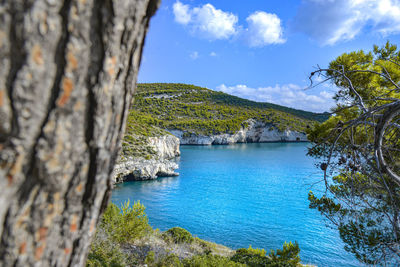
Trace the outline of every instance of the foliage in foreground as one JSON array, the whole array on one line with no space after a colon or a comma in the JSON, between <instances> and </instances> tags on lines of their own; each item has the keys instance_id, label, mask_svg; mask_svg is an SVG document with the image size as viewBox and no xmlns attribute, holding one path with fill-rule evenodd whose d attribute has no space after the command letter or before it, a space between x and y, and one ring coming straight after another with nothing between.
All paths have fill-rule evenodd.
<instances>
[{"instance_id":1,"label":"foliage in foreground","mask_svg":"<svg viewBox=\"0 0 400 267\"><path fill-rule=\"evenodd\" d=\"M145 213L145 208L139 201L134 203L134 205L130 208L130 202L126 201L119 209L115 204L110 204L103 215L100 227L102 229L107 233L111 240L119 244L131 242L144 236L144 235L152 230L148 223L148 219Z\"/></svg>"},{"instance_id":2,"label":"foliage in foreground","mask_svg":"<svg viewBox=\"0 0 400 267\"><path fill-rule=\"evenodd\" d=\"M235 255L230 259L236 262L245 264L252 267L263 266L298 266L300 263L300 258L299 256L300 250L299 246L297 242L294 243L290 242L289 243L285 242L282 250L277 248L277 251L271 250L268 256L266 256L266 251L263 249L255 249L250 246L248 249L237 249Z\"/></svg>"},{"instance_id":3,"label":"foliage in foreground","mask_svg":"<svg viewBox=\"0 0 400 267\"><path fill-rule=\"evenodd\" d=\"M222 266L231 267L236 267L247 266L247 265L234 261L228 257L224 257L217 255L213 255L209 254L207 255L199 255L186 259L185 258L182 262L182 266L185 267L198 267L203 266L218 267Z\"/></svg>"},{"instance_id":4,"label":"foliage in foreground","mask_svg":"<svg viewBox=\"0 0 400 267\"><path fill-rule=\"evenodd\" d=\"M310 130L308 137L314 143L308 154L322 161L320 167L324 172L324 176L327 187L326 193L318 196L312 192L309 193L310 207L318 210L336 226L345 245L345 249L353 254L362 262L369 264L380 265L400 263L400 184L383 169L378 157L377 148L381 146L386 164L395 172L400 173L400 136L399 115L386 123L382 143L377 142L382 126L382 122L387 114L400 107L400 52L397 47L388 43L382 48L375 46L373 52L360 51L343 54L330 63L329 69L317 71L325 78L332 81L340 89L335 96L337 106L334 111L335 115L321 125L317 125Z\"/></svg>"},{"instance_id":5,"label":"foliage in foreground","mask_svg":"<svg viewBox=\"0 0 400 267\"><path fill-rule=\"evenodd\" d=\"M129 200L119 207L112 203L111 203L103 214L94 239L91 246L86 265L91 267L98 266L113 266L117 267L128 266L136 262L132 256L127 254L122 251L121 245L127 243L131 242L149 233L152 229L148 223L148 219L144 211L145 207L139 202L135 202L131 208Z\"/></svg>"},{"instance_id":6,"label":"foliage in foreground","mask_svg":"<svg viewBox=\"0 0 400 267\"><path fill-rule=\"evenodd\" d=\"M104 237L100 237L98 233L92 243L91 249L87 259L86 266L90 267L109 266L118 267L129 266L130 263L132 263L127 255L123 252L118 244L111 241L111 239Z\"/></svg>"},{"instance_id":7,"label":"foliage in foreground","mask_svg":"<svg viewBox=\"0 0 400 267\"><path fill-rule=\"evenodd\" d=\"M299 254L300 250L298 244L289 242L290 243L285 243L282 250L278 249L276 253L273 249L267 256L264 249L255 249L250 246L248 249L243 248L236 250L235 254L231 257L225 257L217 255L208 254L198 255L181 260L175 254L171 254L161 259L157 262L148 266L157 266L167 267L171 266L188 267L218 267L222 266L231 267L247 266L252 267L259 267L263 266L268 267L287 267L300 266L300 261Z\"/></svg>"},{"instance_id":8,"label":"foliage in foreground","mask_svg":"<svg viewBox=\"0 0 400 267\"><path fill-rule=\"evenodd\" d=\"M299 266L300 262L299 254L300 250L297 243L285 243L282 250L278 249L276 252L272 249L268 256L264 249L244 248L236 250L234 256L222 256L212 254L212 249L216 244L205 241L193 236L185 229L178 227L174 227L163 233L161 236L166 242L184 246L189 246L194 242L205 248L203 254L196 255L192 257L183 259L172 253L156 258L154 251L148 251L144 262L150 267L204 267L208 266L215 267L225 266L230 267L248 266L252 267L263 266ZM86 264L88 267L109 266L121 267L126 266L134 266L142 262L127 251L122 249L123 246L138 240L145 235L157 232L149 226L144 207L140 202L135 202L131 208L127 202L119 208L114 204L110 204L103 215L99 226L96 232Z\"/></svg>"}]
</instances>

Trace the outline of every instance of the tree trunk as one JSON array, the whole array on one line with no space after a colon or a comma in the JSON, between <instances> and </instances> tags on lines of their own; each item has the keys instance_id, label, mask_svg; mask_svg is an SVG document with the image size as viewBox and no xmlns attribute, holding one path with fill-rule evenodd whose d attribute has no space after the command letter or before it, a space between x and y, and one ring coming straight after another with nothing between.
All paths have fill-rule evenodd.
<instances>
[{"instance_id":1,"label":"tree trunk","mask_svg":"<svg viewBox=\"0 0 400 267\"><path fill-rule=\"evenodd\" d=\"M83 266L101 211L108 202L111 188L111 174L125 127L125 123L135 85L144 39L150 18L158 7L158 0L0 0L0 243L0 266Z\"/></svg>"}]
</instances>

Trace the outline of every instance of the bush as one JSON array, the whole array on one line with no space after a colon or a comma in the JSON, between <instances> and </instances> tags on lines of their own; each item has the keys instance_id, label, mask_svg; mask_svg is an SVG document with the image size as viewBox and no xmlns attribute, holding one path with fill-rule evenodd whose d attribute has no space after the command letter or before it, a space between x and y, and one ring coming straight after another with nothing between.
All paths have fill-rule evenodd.
<instances>
[{"instance_id":1,"label":"bush","mask_svg":"<svg viewBox=\"0 0 400 267\"><path fill-rule=\"evenodd\" d=\"M174 254L169 254L158 261L155 265L157 267L184 267L180 260L178 256Z\"/></svg>"},{"instance_id":2,"label":"bush","mask_svg":"<svg viewBox=\"0 0 400 267\"><path fill-rule=\"evenodd\" d=\"M197 237L194 238L194 239L197 244L202 248L203 248L204 252L202 253L206 254L210 254L214 248L215 250L216 248L216 244L208 241L203 240Z\"/></svg>"},{"instance_id":3,"label":"bush","mask_svg":"<svg viewBox=\"0 0 400 267\"><path fill-rule=\"evenodd\" d=\"M119 208L114 204L110 203L102 217L90 250L86 264L87 267L102 266L112 266L116 267L129 266L134 263L134 259L123 252L120 246L123 243L132 241L143 236L151 230L151 228L148 223L148 220L144 212L145 208L140 202L135 202L131 208L128 200Z\"/></svg>"},{"instance_id":4,"label":"bush","mask_svg":"<svg viewBox=\"0 0 400 267\"><path fill-rule=\"evenodd\" d=\"M168 242L169 242L171 238L173 240L171 241L177 244L184 243L192 243L194 239L192 235L186 230L182 228L178 227L174 227L166 231L163 235L164 240Z\"/></svg>"},{"instance_id":5,"label":"bush","mask_svg":"<svg viewBox=\"0 0 400 267\"><path fill-rule=\"evenodd\" d=\"M206 255L200 255L192 257L188 259L184 259L182 262L184 267L222 267L220 266L228 267L245 266L245 265L230 260L229 258L216 255L213 255L210 254Z\"/></svg>"},{"instance_id":6,"label":"bush","mask_svg":"<svg viewBox=\"0 0 400 267\"><path fill-rule=\"evenodd\" d=\"M247 252L255 255L264 256L266 255L266 253L265 249L253 248L252 248L251 244L247 250Z\"/></svg>"},{"instance_id":7,"label":"bush","mask_svg":"<svg viewBox=\"0 0 400 267\"><path fill-rule=\"evenodd\" d=\"M149 251L146 257L145 262L146 264L150 265L154 263L155 261L155 252L153 251Z\"/></svg>"},{"instance_id":8,"label":"bush","mask_svg":"<svg viewBox=\"0 0 400 267\"><path fill-rule=\"evenodd\" d=\"M96 235L92 243L90 252L89 253L86 264L87 267L111 266L118 267L128 266L130 262L126 254L123 253L119 245L114 243L109 239L103 235L99 235L97 232Z\"/></svg>"},{"instance_id":9,"label":"bush","mask_svg":"<svg viewBox=\"0 0 400 267\"><path fill-rule=\"evenodd\" d=\"M276 253L272 249L269 255L273 261L278 262L282 262L291 264L294 266L298 265L300 262L300 255L299 257L300 250L299 246L297 242L294 243L290 242L289 243L285 242L282 250L278 249Z\"/></svg>"},{"instance_id":10,"label":"bush","mask_svg":"<svg viewBox=\"0 0 400 267\"><path fill-rule=\"evenodd\" d=\"M236 250L235 256L232 256L231 260L237 262L247 265L251 267L266 266L274 267L273 266L279 267L288 266L298 266L300 262L299 252L300 252L299 246L297 242L294 243L290 242L289 243L285 242L282 250L278 249L276 253L273 249L267 257L264 249L253 249L251 246L247 249L243 248Z\"/></svg>"},{"instance_id":11,"label":"bush","mask_svg":"<svg viewBox=\"0 0 400 267\"><path fill-rule=\"evenodd\" d=\"M243 266L257 267L261 266L281 267L288 266L298 266L300 262L299 254L300 250L297 242L293 243L290 242L283 245L283 249L273 250L267 256L264 249L252 248L251 246L247 249L243 248L236 250L235 255L230 258L211 254L214 244L194 237L185 229L179 227L175 227L168 230L161 235L166 242L172 242L178 244L187 243L191 245L194 241L204 249L203 254L182 260L175 254L170 254L163 257L156 262L155 251L149 251L144 262L149 266L172 267L196 267ZM131 242L144 236L152 230L148 223L148 219L144 213L145 207L139 202L135 202L131 208L128 200L119 209L114 203L109 205L102 217L90 250L86 264L87 267L102 266L113 266L117 267L128 266L134 266L139 263L139 259L135 259L135 257L126 253L121 249L121 245ZM141 257L140 262L144 261Z\"/></svg>"},{"instance_id":12,"label":"bush","mask_svg":"<svg viewBox=\"0 0 400 267\"><path fill-rule=\"evenodd\" d=\"M243 248L236 250L236 252L234 256L232 256L231 260L238 263L244 264L247 266L253 267L264 266L271 266L271 262L270 258L265 256L266 255L261 255L258 253L254 253L253 251Z\"/></svg>"},{"instance_id":13,"label":"bush","mask_svg":"<svg viewBox=\"0 0 400 267\"><path fill-rule=\"evenodd\" d=\"M130 208L130 202L126 201L119 209L115 204L110 204L103 215L100 227L101 229L102 227L111 239L119 244L129 242L142 237L148 233L152 229L148 223L148 219L145 213L145 208L139 201L134 203L134 205Z\"/></svg>"}]
</instances>

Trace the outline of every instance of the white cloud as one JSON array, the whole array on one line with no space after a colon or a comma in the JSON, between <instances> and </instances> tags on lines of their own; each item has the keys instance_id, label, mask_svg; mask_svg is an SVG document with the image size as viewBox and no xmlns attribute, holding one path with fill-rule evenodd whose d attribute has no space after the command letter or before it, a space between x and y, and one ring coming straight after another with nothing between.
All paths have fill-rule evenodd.
<instances>
[{"instance_id":1,"label":"white cloud","mask_svg":"<svg viewBox=\"0 0 400 267\"><path fill-rule=\"evenodd\" d=\"M217 9L211 4L206 4L199 8L197 7L193 9L193 12L195 20L195 29L201 33L207 38L212 39L227 39L236 33L236 26L238 19L234 14Z\"/></svg>"},{"instance_id":2,"label":"white cloud","mask_svg":"<svg viewBox=\"0 0 400 267\"><path fill-rule=\"evenodd\" d=\"M276 14L272 14L262 11L256 11L246 18L248 27L246 28L238 24L238 17L230 12L215 8L212 4L209 3L199 7L192 7L177 0L173 5L173 11L176 22L185 26L190 30L193 35L210 40L215 40L232 39L232 37L239 37L234 40L244 40L250 47L261 47L272 44L284 43L283 32L280 19Z\"/></svg>"},{"instance_id":3,"label":"white cloud","mask_svg":"<svg viewBox=\"0 0 400 267\"><path fill-rule=\"evenodd\" d=\"M246 20L248 24L248 28L246 30L245 36L248 42L251 47L259 47L271 44L275 44L284 43L285 41L282 36L283 36L283 30L281 26L281 21L277 15L268 13L262 11L258 11L251 14Z\"/></svg>"},{"instance_id":4,"label":"white cloud","mask_svg":"<svg viewBox=\"0 0 400 267\"><path fill-rule=\"evenodd\" d=\"M259 102L268 102L298 109L317 112L322 112L329 111L335 104L332 98L333 94L332 90L327 91L328 90L319 91L322 89L312 90L313 91L305 90L300 86L293 84L282 85L277 85L273 87L270 86L266 87L252 88L245 85L227 86L223 84L216 88L217 91L221 91L229 94Z\"/></svg>"},{"instance_id":5,"label":"white cloud","mask_svg":"<svg viewBox=\"0 0 400 267\"><path fill-rule=\"evenodd\" d=\"M212 57L216 57L217 55L217 53L213 52L212 51L209 55Z\"/></svg>"},{"instance_id":6,"label":"white cloud","mask_svg":"<svg viewBox=\"0 0 400 267\"><path fill-rule=\"evenodd\" d=\"M212 40L221 39L228 39L232 36L236 34L236 25L238 21L238 17L230 12L225 12L219 9L216 9L212 4L206 4L200 7L190 8L189 5L185 5L178 1L173 4L173 10L175 18L175 21L181 24L189 25L192 31L195 35L199 35L204 38Z\"/></svg>"},{"instance_id":7,"label":"white cloud","mask_svg":"<svg viewBox=\"0 0 400 267\"><path fill-rule=\"evenodd\" d=\"M199 53L196 51L193 52L189 55L192 60L196 60L199 56Z\"/></svg>"},{"instance_id":8,"label":"white cloud","mask_svg":"<svg viewBox=\"0 0 400 267\"><path fill-rule=\"evenodd\" d=\"M191 20L191 15L189 11L189 5L185 5L178 1L173 4L173 11L176 23L177 22L184 25L188 24Z\"/></svg>"},{"instance_id":9,"label":"white cloud","mask_svg":"<svg viewBox=\"0 0 400 267\"><path fill-rule=\"evenodd\" d=\"M400 33L400 0L328 0L324 1L320 0L306 0L302 2L295 20L295 28L324 44L332 45L340 41L344 41L353 39L364 30L380 33L385 36L392 34Z\"/></svg>"}]
</instances>

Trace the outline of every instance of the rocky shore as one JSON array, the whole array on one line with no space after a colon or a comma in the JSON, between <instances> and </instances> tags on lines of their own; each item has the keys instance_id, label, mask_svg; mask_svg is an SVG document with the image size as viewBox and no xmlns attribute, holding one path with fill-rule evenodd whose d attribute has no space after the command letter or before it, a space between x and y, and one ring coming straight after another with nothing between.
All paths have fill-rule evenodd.
<instances>
[{"instance_id":1,"label":"rocky shore","mask_svg":"<svg viewBox=\"0 0 400 267\"><path fill-rule=\"evenodd\" d=\"M260 122L253 119L246 120L247 127L241 129L237 132L233 134L222 134L207 136L199 134L188 133L180 130L169 130L169 132L178 137L181 145L224 145L238 143L252 143L275 142L304 142L308 141L305 133L290 130L280 131L272 125Z\"/></svg>"},{"instance_id":2,"label":"rocky shore","mask_svg":"<svg viewBox=\"0 0 400 267\"><path fill-rule=\"evenodd\" d=\"M139 158L129 158L124 162L118 163L114 170L114 179L115 183L120 183L126 181L148 180L155 179L159 177L176 176L180 174L174 171L179 167L177 163L169 160L157 160L153 159L147 160Z\"/></svg>"},{"instance_id":3,"label":"rocky shore","mask_svg":"<svg viewBox=\"0 0 400 267\"><path fill-rule=\"evenodd\" d=\"M207 136L199 134L189 133L179 130L169 130L170 134L157 137L147 137L145 146L150 147L154 154L152 155L144 155L140 157L125 157L116 164L113 174L115 184L130 180L146 180L155 179L159 177L174 176L180 175L175 170L179 167L175 160L180 154L179 145L224 145L238 143L286 142L303 142L308 141L305 133L290 130L280 131L272 125L260 122L253 119L246 120L247 126L232 134L222 134Z\"/></svg>"},{"instance_id":4,"label":"rocky shore","mask_svg":"<svg viewBox=\"0 0 400 267\"><path fill-rule=\"evenodd\" d=\"M175 170L179 167L174 159L180 155L179 144L179 139L171 134L158 137L149 137L147 140L147 146L151 147L154 152L154 155L143 155L143 157L127 157L117 163L112 174L114 183L119 183L130 180L145 180L156 179L157 177L174 176L180 175Z\"/></svg>"}]
</instances>

